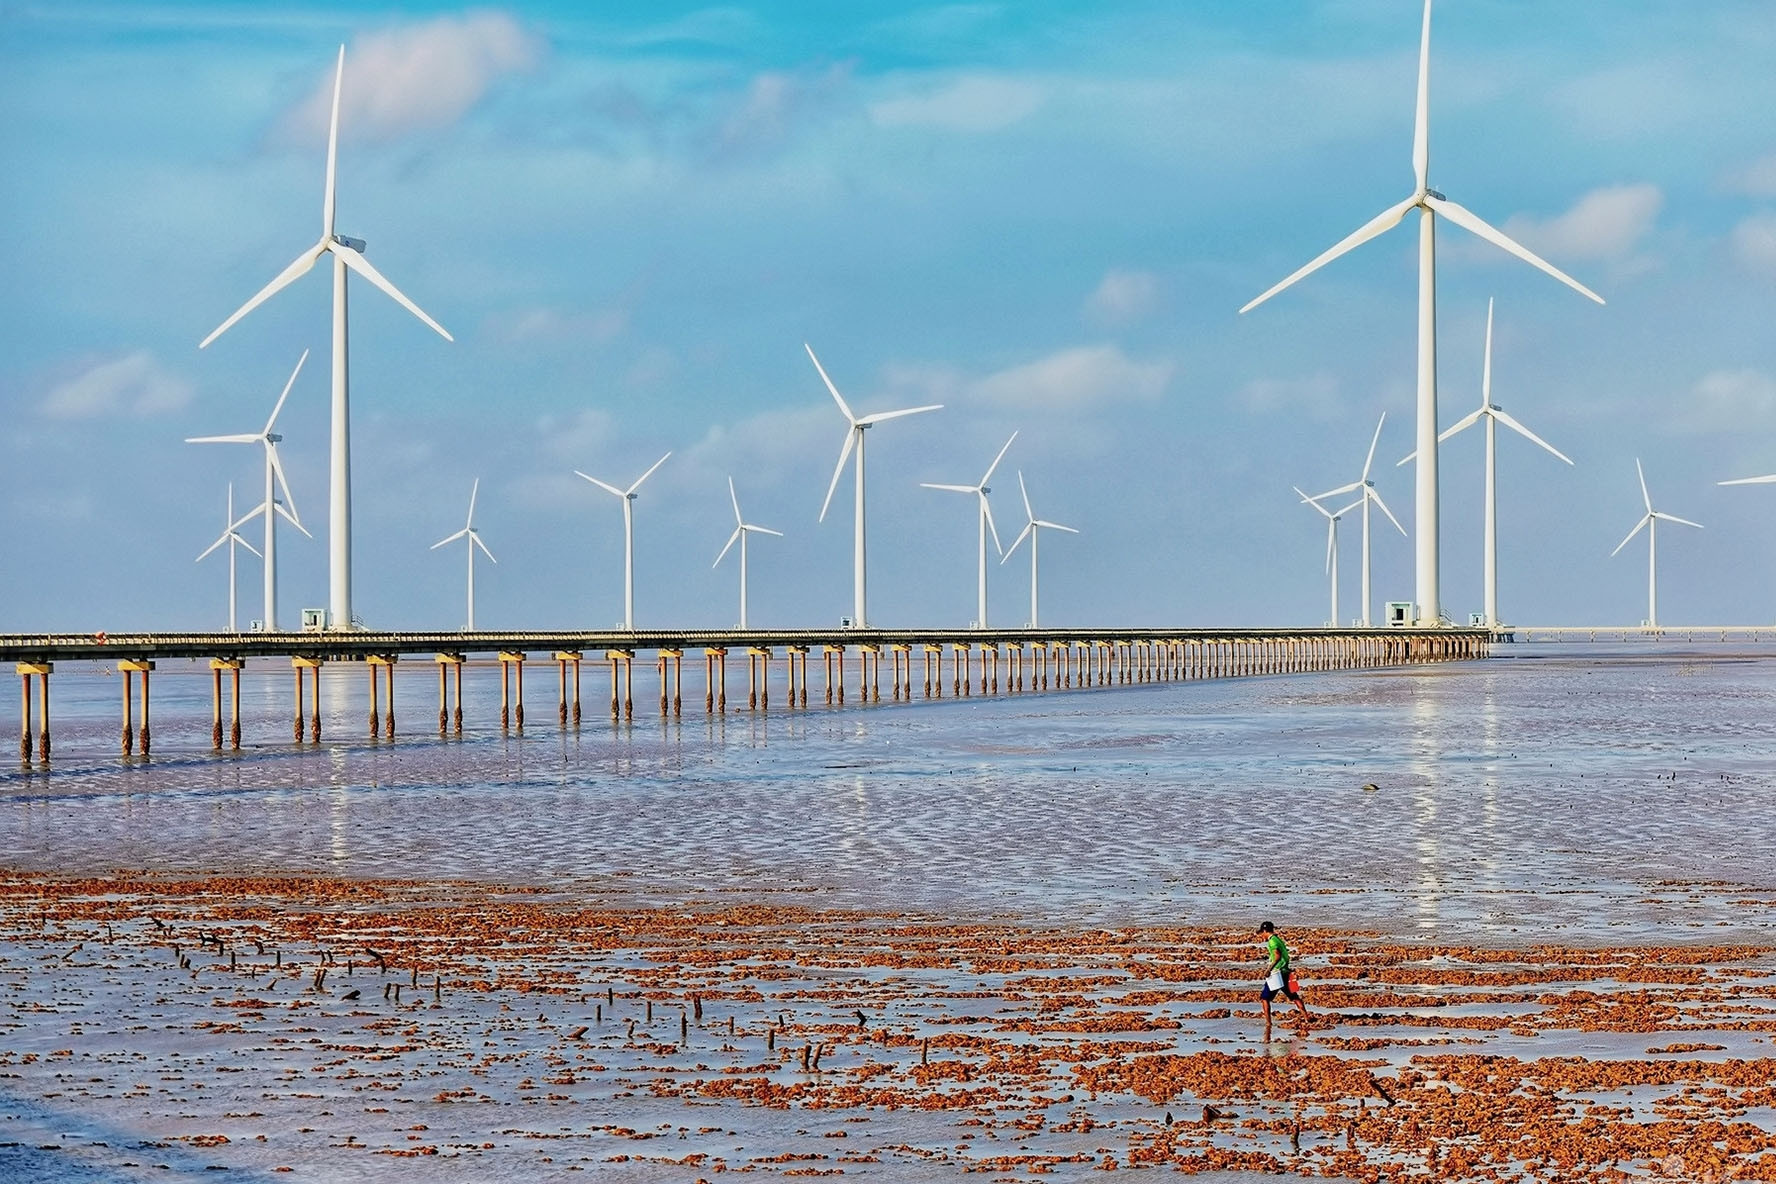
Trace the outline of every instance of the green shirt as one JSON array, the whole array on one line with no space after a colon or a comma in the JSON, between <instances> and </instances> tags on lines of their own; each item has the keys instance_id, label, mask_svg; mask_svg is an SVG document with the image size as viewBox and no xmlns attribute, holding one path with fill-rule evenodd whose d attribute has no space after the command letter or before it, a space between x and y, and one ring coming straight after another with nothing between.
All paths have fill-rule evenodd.
<instances>
[{"instance_id":1,"label":"green shirt","mask_svg":"<svg viewBox=\"0 0 1776 1184\"><path fill-rule=\"evenodd\" d=\"M1286 975L1290 965L1290 955L1286 945L1280 935L1273 933L1268 936L1265 944L1269 961L1271 968L1280 971Z\"/></svg>"}]
</instances>

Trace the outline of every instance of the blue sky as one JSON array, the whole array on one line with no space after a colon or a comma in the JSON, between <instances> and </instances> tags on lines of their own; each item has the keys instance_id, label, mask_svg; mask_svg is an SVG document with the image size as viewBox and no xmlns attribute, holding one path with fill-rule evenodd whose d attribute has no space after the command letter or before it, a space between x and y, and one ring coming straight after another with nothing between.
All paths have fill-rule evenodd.
<instances>
[{"instance_id":1,"label":"blue sky","mask_svg":"<svg viewBox=\"0 0 1776 1184\"><path fill-rule=\"evenodd\" d=\"M1039 513L1082 529L1044 545L1043 617L1050 623L1315 624L1325 616L1322 523L1290 493L1354 480L1377 416L1386 411L1378 489L1410 529L1413 359L1414 233L1400 228L1242 318L1238 306L1409 191L1416 0L1304 0L1263 4L289 6L23 3L0 9L1 257L0 630L207 627L225 619L225 566L191 560L220 530L226 482L254 503L259 462L251 450L185 446L184 436L256 430L302 349L315 350L279 423L298 508L317 539L280 535L283 612L325 603L328 283L317 270L199 353L195 344L317 234L331 63L347 44L338 226L458 339L450 345L362 284L352 299L357 611L375 626L459 626L462 557L427 548L460 526L472 478L483 480L477 526L501 562L478 573L482 626L605 626L621 618L621 511L573 469L624 485L672 449L637 505L637 623L724 625L736 618L736 571L709 567L731 528L725 481L734 475L749 519L786 532L751 551L755 624L832 622L850 607L850 486L815 524L844 425L800 347L808 340L860 410L942 401L945 411L880 427L870 438L871 606L876 623L966 625L974 615L974 519L967 501L916 484L972 481L1016 428L992 501L1007 545L1023 521L1014 473L1023 470ZM1501 443L1502 611L1518 623L1634 622L1645 614L1645 548L1608 553L1641 513L1633 459L1642 456L1658 507L1708 526L1661 534L1663 620L1766 623L1776 616L1776 487L1717 488L1716 480L1776 471L1776 76L1776 9L1760 0L1553 6L1520 0L1443 0L1433 27L1431 183L1605 294L1603 309L1454 229L1439 237L1443 421L1476 406L1485 301L1498 298L1494 399L1577 461L1570 469L1514 437ZM1444 600L1453 616L1479 609L1480 437L1470 433L1444 448ZM1411 544L1390 531L1375 538L1376 600L1411 598ZM995 623L1025 619L1028 569L1020 556L992 573ZM258 563L243 554L241 619L258 616ZM1345 533L1345 615L1356 612L1357 533Z\"/></svg>"}]
</instances>

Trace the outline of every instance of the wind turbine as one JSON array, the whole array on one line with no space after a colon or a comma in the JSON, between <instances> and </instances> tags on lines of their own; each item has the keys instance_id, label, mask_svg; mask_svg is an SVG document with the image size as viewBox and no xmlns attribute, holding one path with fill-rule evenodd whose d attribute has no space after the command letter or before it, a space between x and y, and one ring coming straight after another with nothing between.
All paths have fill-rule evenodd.
<instances>
[{"instance_id":1,"label":"wind turbine","mask_svg":"<svg viewBox=\"0 0 1776 1184\"><path fill-rule=\"evenodd\" d=\"M1363 509L1362 524L1362 556L1361 579L1362 603L1361 626L1367 628L1371 626L1371 554L1369 506L1371 502L1382 510L1404 537L1407 533L1379 496L1370 475L1380 433L1385 422L1385 411L1378 422L1359 480L1308 498L1317 504L1326 499L1360 491L1360 503Z\"/></svg>"},{"instance_id":2,"label":"wind turbine","mask_svg":"<svg viewBox=\"0 0 1776 1184\"><path fill-rule=\"evenodd\" d=\"M1416 591L1418 624L1434 624L1441 621L1439 503L1436 347L1435 275L1435 221L1439 216L1498 246L1602 305L1602 297L1429 186L1429 57L1431 0L1425 0L1421 37L1413 149L1414 189L1410 197L1386 210L1239 310L1243 314L1317 269L1399 224L1413 209L1419 210L1417 415L1416 520ZM1365 595L1365 624L1369 603Z\"/></svg>"},{"instance_id":3,"label":"wind turbine","mask_svg":"<svg viewBox=\"0 0 1776 1184\"><path fill-rule=\"evenodd\" d=\"M941 409L941 405L929 405L868 415L860 418L854 415L825 371L810 345L804 342L804 348L848 423L847 434L818 521L823 522L848 458L855 448L854 597L853 628L867 628L866 563L865 462L864 434L870 427L890 419Z\"/></svg>"},{"instance_id":4,"label":"wind turbine","mask_svg":"<svg viewBox=\"0 0 1776 1184\"><path fill-rule=\"evenodd\" d=\"M345 47L339 50L330 122L320 238L199 343L203 349L264 301L310 271L323 255L332 254L332 333L329 540L329 626L344 629L352 628L350 434L348 388L347 273L354 270L447 340L454 340L448 332L395 287L364 257L365 240L343 236L335 232L335 182L340 103Z\"/></svg>"},{"instance_id":5,"label":"wind turbine","mask_svg":"<svg viewBox=\"0 0 1776 1184\"><path fill-rule=\"evenodd\" d=\"M1619 553L1643 527L1648 528L1649 546L1648 617L1646 624L1649 629L1657 630L1656 527L1658 521L1663 520L1702 529L1701 524L1653 510L1640 460L1636 457L1636 464L1646 512L1615 550L1611 552L1611 557Z\"/></svg>"},{"instance_id":6,"label":"wind turbine","mask_svg":"<svg viewBox=\"0 0 1776 1184\"><path fill-rule=\"evenodd\" d=\"M717 567L737 540L740 545L739 557L740 577L740 604L739 627L742 631L748 628L747 601L747 534L759 533L782 537L782 532L756 525L745 523L739 507L733 480L731 476L728 480L735 518L736 527L712 565L712 570Z\"/></svg>"},{"instance_id":7,"label":"wind turbine","mask_svg":"<svg viewBox=\"0 0 1776 1184\"><path fill-rule=\"evenodd\" d=\"M229 544L229 633L237 633L236 612L236 545L243 547L256 556L260 554L237 531L238 526L247 519L235 520L233 514L232 487L232 482L228 487L225 531L193 561L200 562L224 543Z\"/></svg>"},{"instance_id":8,"label":"wind turbine","mask_svg":"<svg viewBox=\"0 0 1776 1184\"><path fill-rule=\"evenodd\" d=\"M1077 529L1051 521L1035 519L1020 470L1017 475L1027 519L1026 525L1001 560L1002 564L1010 559L1024 539L1028 537L1031 543L1031 604L1030 625L1032 629L1039 627L1038 606L1038 535L1041 528L1054 529L1069 533L1080 533Z\"/></svg>"},{"instance_id":9,"label":"wind turbine","mask_svg":"<svg viewBox=\"0 0 1776 1184\"><path fill-rule=\"evenodd\" d=\"M988 496L990 489L987 483L1018 434L1014 431L977 484L970 486L946 484L921 483L921 487L974 495L978 500L978 603L976 627L982 629L988 628L987 575L987 559L986 542L990 531L995 548L1002 556L1004 552L1000 544L991 514Z\"/></svg>"},{"instance_id":10,"label":"wind turbine","mask_svg":"<svg viewBox=\"0 0 1776 1184\"><path fill-rule=\"evenodd\" d=\"M1368 499L1362 498L1335 512L1329 511L1318 501L1307 495L1298 487L1293 487L1301 500L1326 517L1328 522L1327 548L1325 566L1330 578L1330 624L1336 628L1340 623L1339 604L1339 559L1337 543L1339 520L1347 513L1361 506L1366 506Z\"/></svg>"},{"instance_id":11,"label":"wind turbine","mask_svg":"<svg viewBox=\"0 0 1776 1184\"><path fill-rule=\"evenodd\" d=\"M435 550L459 539L468 539L467 596L467 632L475 631L475 607L474 556L475 550L478 546L489 560L497 564L497 560L482 541L473 523L473 518L478 492L479 477L474 479L465 527L432 545L431 549Z\"/></svg>"},{"instance_id":12,"label":"wind turbine","mask_svg":"<svg viewBox=\"0 0 1776 1184\"><path fill-rule=\"evenodd\" d=\"M1437 436L1439 444L1482 420L1486 423L1486 450L1484 488L1484 620L1487 627L1496 628L1499 623L1497 600L1497 521L1496 426L1501 423L1570 465L1574 462L1491 402L1493 320L1493 301L1489 299L1482 384L1482 405ZM1414 459L1416 451L1397 463L1403 465Z\"/></svg>"},{"instance_id":13,"label":"wind turbine","mask_svg":"<svg viewBox=\"0 0 1776 1184\"><path fill-rule=\"evenodd\" d=\"M304 349L261 433L188 438L187 443L219 443L262 444L264 452L264 502L239 520L242 525L258 514L264 513L263 565L264 593L264 626L267 631L277 632L276 515L281 514L306 536L313 538L299 520L277 451L277 445L283 438L272 430L308 354ZM281 502L275 494L280 487L284 496Z\"/></svg>"},{"instance_id":14,"label":"wind turbine","mask_svg":"<svg viewBox=\"0 0 1776 1184\"><path fill-rule=\"evenodd\" d=\"M669 452L664 455L627 489L621 489L575 469L575 474L621 499L623 504L624 524L625 578L624 603L624 629L633 631L634 627L633 600L633 504L640 486L671 456Z\"/></svg>"}]
</instances>

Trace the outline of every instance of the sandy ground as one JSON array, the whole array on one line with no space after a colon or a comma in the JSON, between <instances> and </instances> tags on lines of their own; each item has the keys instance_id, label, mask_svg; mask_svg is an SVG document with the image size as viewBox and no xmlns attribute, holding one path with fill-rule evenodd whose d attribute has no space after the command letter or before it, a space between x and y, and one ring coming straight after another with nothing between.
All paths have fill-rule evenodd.
<instances>
[{"instance_id":1,"label":"sandy ground","mask_svg":"<svg viewBox=\"0 0 1776 1184\"><path fill-rule=\"evenodd\" d=\"M1776 1179L1776 994L1768 949L1737 945L1488 948L1410 943L1332 929L1291 931L1313 1019L1304 1031L1280 1011L1268 1039L1257 1008L1258 946L1250 933L1194 928L1061 928L752 905L639 908L487 884L279 878L68 877L0 874L0 1177L82 1180L208 1178L218 1169L245 1178L700 1180L731 1172L924 1180L1159 1168L1206 1174L1272 1172L1366 1180ZM1770 906L1719 888L1718 911Z\"/></svg>"}]
</instances>

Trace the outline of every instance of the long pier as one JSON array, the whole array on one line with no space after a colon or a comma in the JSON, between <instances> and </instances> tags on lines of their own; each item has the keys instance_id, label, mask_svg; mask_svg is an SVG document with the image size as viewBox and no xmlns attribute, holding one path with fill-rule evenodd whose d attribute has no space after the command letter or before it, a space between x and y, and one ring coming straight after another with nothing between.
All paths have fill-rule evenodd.
<instances>
[{"instance_id":1,"label":"long pier","mask_svg":"<svg viewBox=\"0 0 1776 1184\"><path fill-rule=\"evenodd\" d=\"M781 707L806 709L814 679L809 655L820 655L818 704L847 703L847 665L855 667L854 702L880 703L885 655L891 700L951 698L1113 687L1123 685L1472 660L1487 657L1495 636L1487 629L1140 629L560 631L59 634L0 634L0 661L11 660L21 681L21 763L48 765L51 751L50 677L57 662L101 661L122 675L121 751L125 758L152 751L150 678L159 660L207 660L212 677L212 748L240 749L240 672L248 659L287 659L293 671L293 741L321 742L320 669L329 664L360 664L367 672L368 734L395 737L394 678L401 659L425 659L438 671L438 735L462 734L462 666L474 656L497 660L501 676L500 728L524 729L524 665L548 661L557 668L556 725L577 727L582 719L582 675L585 662L609 665L611 718L634 718L636 662L656 666L660 716L683 713L683 667L686 654L704 660L703 711L712 715L729 711L727 672L729 654L747 658L744 711L770 711L773 662L783 663Z\"/></svg>"}]
</instances>

